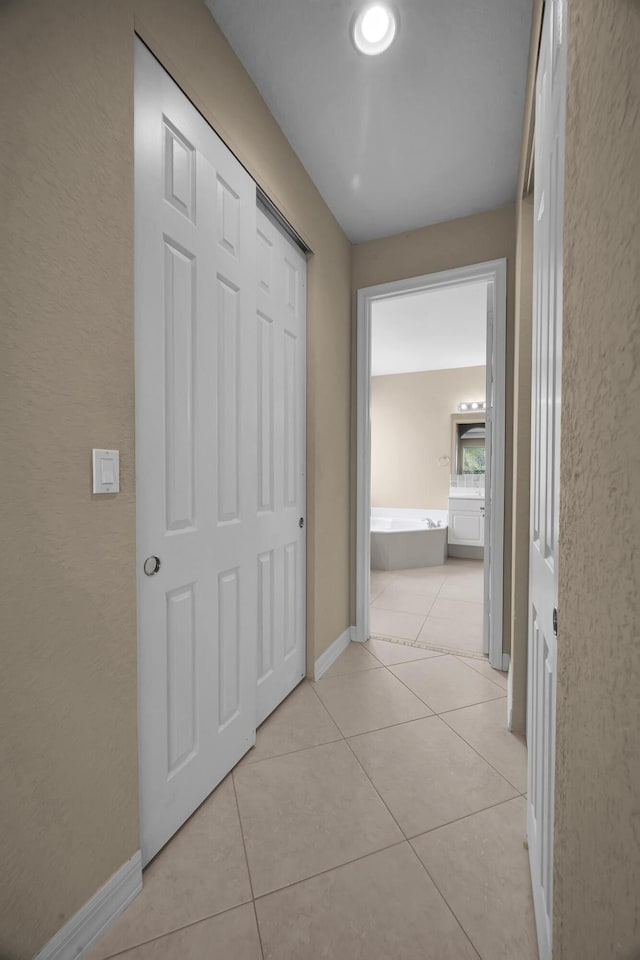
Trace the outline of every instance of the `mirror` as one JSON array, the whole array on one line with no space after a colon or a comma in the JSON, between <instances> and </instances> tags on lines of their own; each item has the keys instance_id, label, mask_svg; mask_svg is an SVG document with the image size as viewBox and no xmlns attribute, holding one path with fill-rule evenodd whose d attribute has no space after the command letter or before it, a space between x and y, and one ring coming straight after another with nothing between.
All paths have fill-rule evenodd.
<instances>
[{"instance_id":1,"label":"mirror","mask_svg":"<svg viewBox=\"0 0 640 960\"><path fill-rule=\"evenodd\" d=\"M476 476L485 474L485 449L486 427L485 418L476 414L453 414L452 419L452 437L451 474L455 476L459 475Z\"/></svg>"}]
</instances>

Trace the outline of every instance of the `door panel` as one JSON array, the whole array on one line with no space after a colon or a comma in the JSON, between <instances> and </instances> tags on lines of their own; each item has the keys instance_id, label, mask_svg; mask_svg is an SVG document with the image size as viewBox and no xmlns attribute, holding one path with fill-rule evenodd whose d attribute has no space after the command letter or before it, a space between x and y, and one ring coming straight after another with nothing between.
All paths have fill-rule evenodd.
<instances>
[{"instance_id":1,"label":"door panel","mask_svg":"<svg viewBox=\"0 0 640 960\"><path fill-rule=\"evenodd\" d=\"M565 105L566 15L564 0L551 0L545 6L536 91L535 173L534 276L532 396L531 511L529 617L528 708L527 726L529 765L528 807L528 842L540 958L550 960L552 953L552 890L554 794L556 640L553 614L557 601L557 558L559 487L562 296L562 229Z\"/></svg>"},{"instance_id":2,"label":"door panel","mask_svg":"<svg viewBox=\"0 0 640 960\"><path fill-rule=\"evenodd\" d=\"M146 864L254 742L256 709L257 517L254 486L257 472L255 293L255 184L144 46L135 41L135 169L136 445L141 828L143 860ZM141 573L147 556L159 556L162 565L154 577Z\"/></svg>"},{"instance_id":3,"label":"door panel","mask_svg":"<svg viewBox=\"0 0 640 960\"><path fill-rule=\"evenodd\" d=\"M298 523L305 518L306 261L300 250L262 210L257 211L257 378L258 472L255 496L258 512L258 630L257 645L258 667L257 722L262 722L303 677L305 672L305 565L306 531Z\"/></svg>"}]
</instances>

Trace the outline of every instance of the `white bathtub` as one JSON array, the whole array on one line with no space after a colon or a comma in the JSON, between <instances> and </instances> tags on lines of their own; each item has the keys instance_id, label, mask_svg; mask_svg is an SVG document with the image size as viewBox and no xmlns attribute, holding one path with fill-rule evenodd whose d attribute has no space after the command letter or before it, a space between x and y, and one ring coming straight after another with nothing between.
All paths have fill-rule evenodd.
<instances>
[{"instance_id":1,"label":"white bathtub","mask_svg":"<svg viewBox=\"0 0 640 960\"><path fill-rule=\"evenodd\" d=\"M421 510L398 508L382 508L378 507L371 510L371 569L378 570L404 569L444 564L447 558L448 522L448 512L444 510Z\"/></svg>"}]
</instances>

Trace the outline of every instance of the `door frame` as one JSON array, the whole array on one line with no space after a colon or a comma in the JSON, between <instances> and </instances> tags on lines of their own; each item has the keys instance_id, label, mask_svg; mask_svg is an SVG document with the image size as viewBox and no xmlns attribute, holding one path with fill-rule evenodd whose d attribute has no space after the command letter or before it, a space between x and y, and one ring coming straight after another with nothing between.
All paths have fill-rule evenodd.
<instances>
[{"instance_id":1,"label":"door frame","mask_svg":"<svg viewBox=\"0 0 640 960\"><path fill-rule=\"evenodd\" d=\"M363 288L357 291L357 411L356 552L356 621L353 639L362 642L369 638L369 602L371 475L370 409L371 382L371 331L372 307L375 302L407 294L483 281L494 284L495 308L493 316L487 315L487 352L493 343L493 357L496 413L492 438L492 457L498 466L495 472L495 498L502 508L492 511L493 541L497 547L492 558L492 572L491 609L500 610L500 617L493 617L489 648L490 665L502 670L508 669L509 655L503 655L502 645L503 627L504 506L506 338L506 259L503 258ZM490 536L488 528L485 534L485 544Z\"/></svg>"}]
</instances>

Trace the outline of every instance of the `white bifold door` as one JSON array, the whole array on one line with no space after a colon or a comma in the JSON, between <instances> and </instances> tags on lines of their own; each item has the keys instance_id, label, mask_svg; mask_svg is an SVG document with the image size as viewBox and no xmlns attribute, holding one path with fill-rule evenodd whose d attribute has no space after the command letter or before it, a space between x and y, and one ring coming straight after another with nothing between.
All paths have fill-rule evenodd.
<instances>
[{"instance_id":1,"label":"white bifold door","mask_svg":"<svg viewBox=\"0 0 640 960\"><path fill-rule=\"evenodd\" d=\"M531 504L527 735L528 745L528 842L534 903L540 958L550 960L552 953L552 910L556 672L557 584L560 439L561 344L562 340L562 241L566 47L566 3L562 0L548 0L545 6L536 89L534 267L532 399Z\"/></svg>"},{"instance_id":2,"label":"white bifold door","mask_svg":"<svg viewBox=\"0 0 640 960\"><path fill-rule=\"evenodd\" d=\"M253 744L257 725L258 665L270 649L274 674L286 663L287 681L273 687L284 696L304 673L304 530L284 522L284 506L300 520L304 499L280 503L276 476L287 475L289 459L304 455L304 401L304 352L278 359L289 344L268 340L258 305L258 239L255 183L141 42L135 44L135 251L136 445L141 846L146 864ZM289 258L300 274L292 296L304 300L304 258ZM295 489L304 497L303 463L295 459ZM303 656L293 679L287 653L294 646ZM299 327L289 326L304 348L304 308ZM270 511L283 521L265 532L265 517ZM278 630L286 639L280 659Z\"/></svg>"},{"instance_id":3,"label":"white bifold door","mask_svg":"<svg viewBox=\"0 0 640 960\"><path fill-rule=\"evenodd\" d=\"M305 650L305 483L306 261L301 251L262 210L258 210L257 235L257 317L258 471L258 681L257 722L261 723L305 675Z\"/></svg>"}]
</instances>

